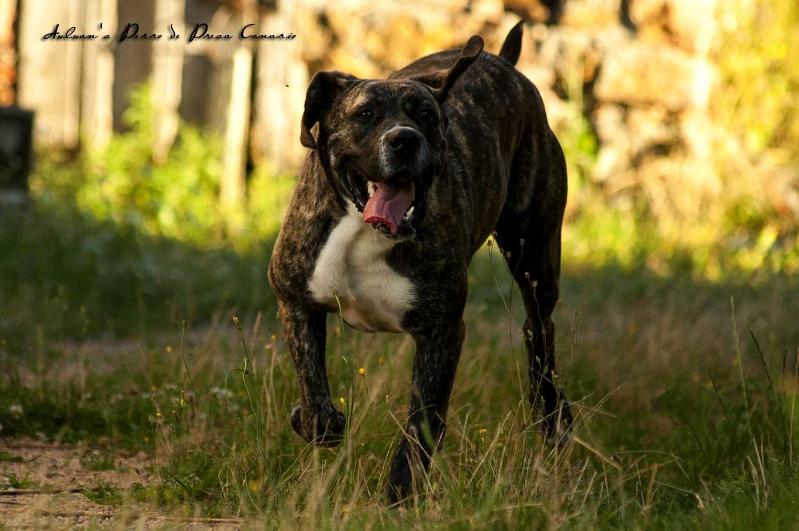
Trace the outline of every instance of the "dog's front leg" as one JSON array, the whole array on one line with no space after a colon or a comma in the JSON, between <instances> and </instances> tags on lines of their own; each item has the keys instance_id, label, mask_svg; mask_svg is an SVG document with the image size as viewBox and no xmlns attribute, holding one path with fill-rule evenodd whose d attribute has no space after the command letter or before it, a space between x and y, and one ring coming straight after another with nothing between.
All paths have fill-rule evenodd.
<instances>
[{"instance_id":1,"label":"dog's front leg","mask_svg":"<svg viewBox=\"0 0 799 531\"><path fill-rule=\"evenodd\" d=\"M425 477L433 453L443 439L446 423L446 414L464 336L464 326L460 314L457 319L448 320L430 329L415 333L416 353L413 367L412 386L408 421L392 463L386 493L387 501L392 504L404 501L421 488L421 482Z\"/></svg>"},{"instance_id":2,"label":"dog's front leg","mask_svg":"<svg viewBox=\"0 0 799 531\"><path fill-rule=\"evenodd\" d=\"M331 400L327 376L325 358L326 316L323 311L312 309L297 303L278 302L278 306L283 328L284 339L291 354L297 373L300 392L300 405L294 408L291 414L291 423L294 430L302 437L321 446L337 446L341 441L345 426L345 416L334 408Z\"/></svg>"}]
</instances>

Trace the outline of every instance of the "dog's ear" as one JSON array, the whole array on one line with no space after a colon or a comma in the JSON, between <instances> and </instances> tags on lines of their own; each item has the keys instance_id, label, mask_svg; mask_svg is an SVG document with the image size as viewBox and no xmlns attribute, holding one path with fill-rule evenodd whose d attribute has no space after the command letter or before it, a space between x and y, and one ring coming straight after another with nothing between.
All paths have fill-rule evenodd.
<instances>
[{"instance_id":1,"label":"dog's ear","mask_svg":"<svg viewBox=\"0 0 799 531\"><path fill-rule=\"evenodd\" d=\"M311 133L311 129L320 119L323 113L329 109L338 94L357 78L348 74L336 71L323 71L317 73L313 78L307 90L301 125L301 135L300 139L303 146L313 149L317 147L316 141Z\"/></svg>"},{"instance_id":2,"label":"dog's ear","mask_svg":"<svg viewBox=\"0 0 799 531\"><path fill-rule=\"evenodd\" d=\"M478 35L473 35L462 48L459 56L455 63L450 68L434 70L413 78L429 86L437 100L441 102L445 99L448 92L458 78L479 56L484 46L483 39Z\"/></svg>"}]
</instances>

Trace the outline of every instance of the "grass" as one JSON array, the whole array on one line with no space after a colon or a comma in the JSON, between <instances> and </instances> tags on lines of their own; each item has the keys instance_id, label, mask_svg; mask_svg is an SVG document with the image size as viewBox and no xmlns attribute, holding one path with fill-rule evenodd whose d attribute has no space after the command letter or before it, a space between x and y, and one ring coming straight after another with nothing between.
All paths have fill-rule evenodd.
<instances>
[{"instance_id":1,"label":"grass","mask_svg":"<svg viewBox=\"0 0 799 531\"><path fill-rule=\"evenodd\" d=\"M15 490L28 489L38 487L38 483L25 476L19 477L14 473L7 473L5 476L5 482L0 483L0 490L11 489Z\"/></svg>"},{"instance_id":2,"label":"grass","mask_svg":"<svg viewBox=\"0 0 799 531\"><path fill-rule=\"evenodd\" d=\"M103 483L91 489L85 489L82 494L91 501L100 505L120 506L123 502L123 497L121 492L115 487L107 483Z\"/></svg>"},{"instance_id":3,"label":"grass","mask_svg":"<svg viewBox=\"0 0 799 531\"><path fill-rule=\"evenodd\" d=\"M96 471L105 471L118 469L115 457L113 454L105 454L98 452L93 452L81 458L81 464L85 470Z\"/></svg>"},{"instance_id":4,"label":"grass","mask_svg":"<svg viewBox=\"0 0 799 531\"><path fill-rule=\"evenodd\" d=\"M274 527L367 528L445 527L540 528L787 528L799 523L792 505L799 494L796 381L799 327L789 309L799 307L797 279L773 273L711 282L686 275L663 277L644 267L565 263L557 325L560 376L575 405L578 421L575 443L561 453L544 446L525 402L526 371L520 332L522 305L494 248L486 247L477 255L471 269L466 342L454 390L445 447L434 459L425 497L407 510L387 510L380 502L388 462L407 406L413 347L408 337L358 333L329 317L328 361L333 398L348 415L348 433L342 446L334 451L309 447L291 432L287 416L298 398L295 377L262 276L269 244L262 253L229 253L117 232L117 228L34 208L31 214L2 229L4 243L38 254L4 256L2 293L11 313L4 319L0 355L0 436L33 437L102 446L107 451L87 466L113 469L113 451L146 451L157 480L125 489L106 483L84 494L95 502L120 506L141 502L169 513L242 518ZM89 260L74 246L95 239L106 262Z\"/></svg>"},{"instance_id":5,"label":"grass","mask_svg":"<svg viewBox=\"0 0 799 531\"><path fill-rule=\"evenodd\" d=\"M20 456L9 452L4 451L0 451L0 462L13 463L20 463L25 460Z\"/></svg>"},{"instance_id":6,"label":"grass","mask_svg":"<svg viewBox=\"0 0 799 531\"><path fill-rule=\"evenodd\" d=\"M50 338L76 340L103 335L107 337L131 337L152 330L173 328L184 320L190 323L196 318L205 319L214 314L227 315L233 310L249 314L269 303L268 286L264 281L271 243L266 240L243 254L224 249L206 249L162 237L146 235L129 226L99 220L59 202L41 201L33 204L29 212L10 211L0 212L0 248L9 249L0 260L0 292L3 296L4 315L0 322L0 345L10 342L15 349L42 350Z\"/></svg>"}]
</instances>

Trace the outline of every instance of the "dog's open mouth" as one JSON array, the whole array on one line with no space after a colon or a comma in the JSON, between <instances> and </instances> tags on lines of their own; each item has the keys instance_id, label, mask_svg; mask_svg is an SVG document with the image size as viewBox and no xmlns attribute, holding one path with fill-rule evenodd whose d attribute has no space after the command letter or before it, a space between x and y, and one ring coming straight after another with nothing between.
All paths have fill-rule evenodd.
<instances>
[{"instance_id":1,"label":"dog's open mouth","mask_svg":"<svg viewBox=\"0 0 799 531\"><path fill-rule=\"evenodd\" d=\"M410 225L414 212L415 187L412 182L393 181L369 182L368 187L369 198L364 207L363 212L364 221L385 234L395 236L399 234L402 227Z\"/></svg>"}]
</instances>

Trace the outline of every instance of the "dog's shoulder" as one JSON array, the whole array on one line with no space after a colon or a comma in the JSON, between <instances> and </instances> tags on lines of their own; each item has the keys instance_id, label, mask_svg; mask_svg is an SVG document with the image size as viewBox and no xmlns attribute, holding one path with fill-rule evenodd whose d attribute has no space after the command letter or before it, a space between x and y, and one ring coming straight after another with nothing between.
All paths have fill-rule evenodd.
<instances>
[{"instance_id":1,"label":"dog's shoulder","mask_svg":"<svg viewBox=\"0 0 799 531\"><path fill-rule=\"evenodd\" d=\"M282 299L302 299L307 297L307 280L312 274L314 265L332 229L336 216L340 214L340 206L324 180L324 176L315 151L308 153L291 198L283 224L271 254L268 270L268 279L275 294Z\"/></svg>"}]
</instances>

